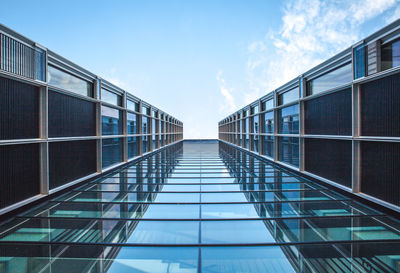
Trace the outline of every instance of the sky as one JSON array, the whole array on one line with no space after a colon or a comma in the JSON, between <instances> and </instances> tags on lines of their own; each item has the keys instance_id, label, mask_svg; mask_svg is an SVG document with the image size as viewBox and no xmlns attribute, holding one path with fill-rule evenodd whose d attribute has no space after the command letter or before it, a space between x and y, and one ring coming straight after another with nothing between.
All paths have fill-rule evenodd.
<instances>
[{"instance_id":1,"label":"sky","mask_svg":"<svg viewBox=\"0 0 400 273\"><path fill-rule=\"evenodd\" d=\"M41 1L1 0L0 23L18 32L166 112L184 122L184 138L217 138L217 123L228 115L264 95L400 17L400 0L347 0L342 1L314 0L303 1L245 0L154 1L118 0L109 1L73 0Z\"/></svg>"}]
</instances>

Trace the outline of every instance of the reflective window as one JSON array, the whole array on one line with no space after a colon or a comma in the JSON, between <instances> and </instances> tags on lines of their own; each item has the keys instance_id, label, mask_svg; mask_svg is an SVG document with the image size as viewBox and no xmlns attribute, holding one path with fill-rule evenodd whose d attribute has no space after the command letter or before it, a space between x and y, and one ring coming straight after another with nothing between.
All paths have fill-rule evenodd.
<instances>
[{"instance_id":1,"label":"reflective window","mask_svg":"<svg viewBox=\"0 0 400 273\"><path fill-rule=\"evenodd\" d=\"M311 95L315 94L341 86L351 82L352 80L352 71L351 62L336 69L314 79L307 82L307 95Z\"/></svg>"},{"instance_id":2,"label":"reflective window","mask_svg":"<svg viewBox=\"0 0 400 273\"><path fill-rule=\"evenodd\" d=\"M106 139L102 139L102 167L104 168L120 162L122 161L122 148L123 142L121 138L110 138Z\"/></svg>"},{"instance_id":3,"label":"reflective window","mask_svg":"<svg viewBox=\"0 0 400 273\"><path fill-rule=\"evenodd\" d=\"M259 117L260 116L257 115L253 116L253 133L259 133Z\"/></svg>"},{"instance_id":4,"label":"reflective window","mask_svg":"<svg viewBox=\"0 0 400 273\"><path fill-rule=\"evenodd\" d=\"M105 89L102 88L101 91L101 100L105 102L119 106L123 105L122 104L122 96L114 93Z\"/></svg>"},{"instance_id":5,"label":"reflective window","mask_svg":"<svg viewBox=\"0 0 400 273\"><path fill-rule=\"evenodd\" d=\"M49 65L48 68L48 81L49 85L51 85L85 96L93 97L93 87L92 83L86 81L54 67Z\"/></svg>"},{"instance_id":6,"label":"reflective window","mask_svg":"<svg viewBox=\"0 0 400 273\"><path fill-rule=\"evenodd\" d=\"M363 45L361 45L353 49L354 61L354 79L357 79L365 76L365 69L366 61L365 50L365 46Z\"/></svg>"},{"instance_id":7,"label":"reflective window","mask_svg":"<svg viewBox=\"0 0 400 273\"><path fill-rule=\"evenodd\" d=\"M138 137L129 137L128 140L128 158L132 158L136 156L138 156Z\"/></svg>"},{"instance_id":8,"label":"reflective window","mask_svg":"<svg viewBox=\"0 0 400 273\"><path fill-rule=\"evenodd\" d=\"M299 99L299 88L297 87L294 88L284 93L279 95L278 98L279 105L283 105L297 100Z\"/></svg>"},{"instance_id":9,"label":"reflective window","mask_svg":"<svg viewBox=\"0 0 400 273\"><path fill-rule=\"evenodd\" d=\"M291 106L283 108L278 111L279 121L279 133L286 134L298 134L299 132L299 108L298 104L296 104Z\"/></svg>"},{"instance_id":10,"label":"reflective window","mask_svg":"<svg viewBox=\"0 0 400 273\"><path fill-rule=\"evenodd\" d=\"M139 112L139 104L136 102L132 101L128 99L127 102L127 109L130 109L128 110Z\"/></svg>"},{"instance_id":11,"label":"reflective window","mask_svg":"<svg viewBox=\"0 0 400 273\"><path fill-rule=\"evenodd\" d=\"M150 132L149 127L148 119L149 119L148 117L144 116L142 116L142 134L146 134Z\"/></svg>"},{"instance_id":12,"label":"reflective window","mask_svg":"<svg viewBox=\"0 0 400 273\"><path fill-rule=\"evenodd\" d=\"M152 133L155 134L157 129L157 120L154 118L152 118Z\"/></svg>"},{"instance_id":13,"label":"reflective window","mask_svg":"<svg viewBox=\"0 0 400 273\"><path fill-rule=\"evenodd\" d=\"M127 133L130 134L136 134L140 133L138 131L137 118L137 114L127 113Z\"/></svg>"},{"instance_id":14,"label":"reflective window","mask_svg":"<svg viewBox=\"0 0 400 273\"><path fill-rule=\"evenodd\" d=\"M263 150L262 154L273 158L274 156L274 137L272 136L263 136Z\"/></svg>"},{"instance_id":15,"label":"reflective window","mask_svg":"<svg viewBox=\"0 0 400 273\"><path fill-rule=\"evenodd\" d=\"M142 107L142 114L146 115L150 115L150 108L143 106Z\"/></svg>"},{"instance_id":16,"label":"reflective window","mask_svg":"<svg viewBox=\"0 0 400 273\"><path fill-rule=\"evenodd\" d=\"M267 113L263 114L264 116L264 129L263 133L274 133L274 112L272 111L269 112L265 112Z\"/></svg>"},{"instance_id":17,"label":"reflective window","mask_svg":"<svg viewBox=\"0 0 400 273\"><path fill-rule=\"evenodd\" d=\"M381 47L381 58L382 58L381 62L382 70L384 70L392 68L400 65L400 39L398 39Z\"/></svg>"},{"instance_id":18,"label":"reflective window","mask_svg":"<svg viewBox=\"0 0 400 273\"><path fill-rule=\"evenodd\" d=\"M102 122L102 134L105 135L118 135L122 134L122 111L109 107L105 106L101 106Z\"/></svg>"},{"instance_id":19,"label":"reflective window","mask_svg":"<svg viewBox=\"0 0 400 273\"><path fill-rule=\"evenodd\" d=\"M262 102L262 111L266 111L272 109L274 107L273 103L273 99L269 99L269 100Z\"/></svg>"},{"instance_id":20,"label":"reflective window","mask_svg":"<svg viewBox=\"0 0 400 273\"><path fill-rule=\"evenodd\" d=\"M299 139L296 137L280 137L279 140L279 161L298 167L299 165Z\"/></svg>"}]
</instances>

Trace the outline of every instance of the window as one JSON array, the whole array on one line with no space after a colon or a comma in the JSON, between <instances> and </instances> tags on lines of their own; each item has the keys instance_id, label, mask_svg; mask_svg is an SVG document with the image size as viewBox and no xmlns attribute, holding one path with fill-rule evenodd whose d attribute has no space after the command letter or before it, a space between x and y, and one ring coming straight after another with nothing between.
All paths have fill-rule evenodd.
<instances>
[{"instance_id":1,"label":"window","mask_svg":"<svg viewBox=\"0 0 400 273\"><path fill-rule=\"evenodd\" d=\"M122 106L122 97L119 95L107 90L102 88L101 91L101 100L105 102L119 106Z\"/></svg>"},{"instance_id":2,"label":"window","mask_svg":"<svg viewBox=\"0 0 400 273\"><path fill-rule=\"evenodd\" d=\"M142 116L142 134L146 134L149 133L150 129L149 131L148 122L148 117L144 116Z\"/></svg>"},{"instance_id":3,"label":"window","mask_svg":"<svg viewBox=\"0 0 400 273\"><path fill-rule=\"evenodd\" d=\"M298 104L296 104L291 106L283 108L278 111L279 119L279 133L284 134L298 134L299 132L299 108Z\"/></svg>"},{"instance_id":4,"label":"window","mask_svg":"<svg viewBox=\"0 0 400 273\"><path fill-rule=\"evenodd\" d=\"M264 129L263 133L270 133L270 134L274 133L274 112L272 111L268 112L267 111L264 115Z\"/></svg>"},{"instance_id":5,"label":"window","mask_svg":"<svg viewBox=\"0 0 400 273\"><path fill-rule=\"evenodd\" d=\"M138 156L138 137L129 137L128 140L128 158L132 158L136 156Z\"/></svg>"},{"instance_id":6,"label":"window","mask_svg":"<svg viewBox=\"0 0 400 273\"><path fill-rule=\"evenodd\" d=\"M142 107L142 114L146 115L150 115L150 108L143 106Z\"/></svg>"},{"instance_id":7,"label":"window","mask_svg":"<svg viewBox=\"0 0 400 273\"><path fill-rule=\"evenodd\" d=\"M70 91L81 95L86 96L93 97L93 87L92 83L86 81L49 65L48 68L48 81L50 85Z\"/></svg>"},{"instance_id":8,"label":"window","mask_svg":"<svg viewBox=\"0 0 400 273\"><path fill-rule=\"evenodd\" d=\"M274 137L272 136L263 136L263 150L262 154L273 158L274 156Z\"/></svg>"},{"instance_id":9,"label":"window","mask_svg":"<svg viewBox=\"0 0 400 273\"><path fill-rule=\"evenodd\" d=\"M299 88L297 87L294 88L284 93L279 95L278 98L279 105L283 105L297 100L299 99Z\"/></svg>"},{"instance_id":10,"label":"window","mask_svg":"<svg viewBox=\"0 0 400 273\"><path fill-rule=\"evenodd\" d=\"M258 134L259 132L259 117L260 116L257 115L253 116L253 133L254 133Z\"/></svg>"},{"instance_id":11,"label":"window","mask_svg":"<svg viewBox=\"0 0 400 273\"><path fill-rule=\"evenodd\" d=\"M137 115L132 113L127 113L127 133L130 134L138 134L139 132L138 133L137 119Z\"/></svg>"},{"instance_id":12,"label":"window","mask_svg":"<svg viewBox=\"0 0 400 273\"><path fill-rule=\"evenodd\" d=\"M365 46L363 45L361 45L353 49L354 61L354 79L357 79L362 77L365 76L365 72L366 68L365 65L366 65L365 54Z\"/></svg>"},{"instance_id":13,"label":"window","mask_svg":"<svg viewBox=\"0 0 400 273\"><path fill-rule=\"evenodd\" d=\"M102 122L102 134L105 135L117 135L122 134L122 112L119 110L105 106L101 106Z\"/></svg>"},{"instance_id":14,"label":"window","mask_svg":"<svg viewBox=\"0 0 400 273\"><path fill-rule=\"evenodd\" d=\"M155 134L156 133L157 125L157 121L154 117L152 120L152 133Z\"/></svg>"},{"instance_id":15,"label":"window","mask_svg":"<svg viewBox=\"0 0 400 273\"><path fill-rule=\"evenodd\" d=\"M128 99L127 102L127 109L131 110L132 111L139 112L139 104L136 102L132 101Z\"/></svg>"},{"instance_id":16,"label":"window","mask_svg":"<svg viewBox=\"0 0 400 273\"><path fill-rule=\"evenodd\" d=\"M123 143L121 138L110 138L106 139L102 139L102 167L104 168L120 162L122 161L122 157Z\"/></svg>"},{"instance_id":17,"label":"window","mask_svg":"<svg viewBox=\"0 0 400 273\"><path fill-rule=\"evenodd\" d=\"M394 41L385 45L382 45L381 50L381 64L382 70L384 70L392 68L400 65L400 39L398 39Z\"/></svg>"},{"instance_id":18,"label":"window","mask_svg":"<svg viewBox=\"0 0 400 273\"><path fill-rule=\"evenodd\" d=\"M273 108L274 107L273 103L273 99L269 99L269 100L262 102L262 109L263 111L267 111Z\"/></svg>"},{"instance_id":19,"label":"window","mask_svg":"<svg viewBox=\"0 0 400 273\"><path fill-rule=\"evenodd\" d=\"M299 139L296 137L280 137L279 140L279 146L278 144L279 150L279 161L298 167L299 165Z\"/></svg>"},{"instance_id":20,"label":"window","mask_svg":"<svg viewBox=\"0 0 400 273\"><path fill-rule=\"evenodd\" d=\"M352 80L352 70L351 63L348 63L325 74L307 82L307 95L311 95L319 93L328 90L350 83Z\"/></svg>"}]
</instances>

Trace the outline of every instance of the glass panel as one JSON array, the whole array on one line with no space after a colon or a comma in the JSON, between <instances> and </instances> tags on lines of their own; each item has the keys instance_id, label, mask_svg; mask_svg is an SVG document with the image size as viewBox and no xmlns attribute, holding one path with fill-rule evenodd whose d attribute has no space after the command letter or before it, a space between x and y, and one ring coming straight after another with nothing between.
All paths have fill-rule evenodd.
<instances>
[{"instance_id":1,"label":"glass panel","mask_svg":"<svg viewBox=\"0 0 400 273\"><path fill-rule=\"evenodd\" d=\"M387 44L388 45L383 45L381 49L382 59L381 65L383 70L389 69L400 65L400 41L399 39L397 40L392 42Z\"/></svg>"},{"instance_id":2,"label":"glass panel","mask_svg":"<svg viewBox=\"0 0 400 273\"><path fill-rule=\"evenodd\" d=\"M142 116L142 134L145 134L150 133L149 126L149 121L148 123L149 118L145 116Z\"/></svg>"},{"instance_id":3,"label":"glass panel","mask_svg":"<svg viewBox=\"0 0 400 273\"><path fill-rule=\"evenodd\" d=\"M299 108L298 104L296 104L291 106L283 108L278 111L279 121L279 133L286 134L298 134L299 132Z\"/></svg>"},{"instance_id":4,"label":"glass panel","mask_svg":"<svg viewBox=\"0 0 400 273\"><path fill-rule=\"evenodd\" d=\"M307 95L311 95L335 88L336 87L344 85L352 81L352 70L351 63L347 63L349 64L344 65L317 78L307 82Z\"/></svg>"},{"instance_id":5,"label":"glass panel","mask_svg":"<svg viewBox=\"0 0 400 273\"><path fill-rule=\"evenodd\" d=\"M104 168L122 161L122 148L123 142L121 138L110 138L108 139L103 139L102 142L102 167Z\"/></svg>"},{"instance_id":6,"label":"glass panel","mask_svg":"<svg viewBox=\"0 0 400 273\"><path fill-rule=\"evenodd\" d=\"M49 65L48 68L48 81L49 85L55 86L75 93L85 96L93 97L93 87L92 83L86 81L67 73Z\"/></svg>"},{"instance_id":7,"label":"glass panel","mask_svg":"<svg viewBox=\"0 0 400 273\"><path fill-rule=\"evenodd\" d=\"M128 137L128 158L132 158L139 155L138 150L138 137Z\"/></svg>"},{"instance_id":8,"label":"glass panel","mask_svg":"<svg viewBox=\"0 0 400 273\"><path fill-rule=\"evenodd\" d=\"M279 105L283 105L297 100L299 99L299 89L300 88L296 87L295 88L288 91L284 93L279 95L278 97Z\"/></svg>"},{"instance_id":9,"label":"glass panel","mask_svg":"<svg viewBox=\"0 0 400 273\"><path fill-rule=\"evenodd\" d=\"M130 134L136 134L140 133L138 131L137 116L136 114L128 113L127 114L127 133Z\"/></svg>"},{"instance_id":10,"label":"glass panel","mask_svg":"<svg viewBox=\"0 0 400 273\"><path fill-rule=\"evenodd\" d=\"M101 91L101 100L105 102L119 106L123 105L122 104L122 99L121 95L118 95L112 92L102 88Z\"/></svg>"},{"instance_id":11,"label":"glass panel","mask_svg":"<svg viewBox=\"0 0 400 273\"><path fill-rule=\"evenodd\" d=\"M273 134L274 132L274 113L275 112L271 111L264 114L264 129L263 133L269 133Z\"/></svg>"},{"instance_id":12,"label":"glass panel","mask_svg":"<svg viewBox=\"0 0 400 273\"><path fill-rule=\"evenodd\" d=\"M279 160L297 167L299 166L299 139L296 137L282 137L280 138L279 139Z\"/></svg>"},{"instance_id":13,"label":"glass panel","mask_svg":"<svg viewBox=\"0 0 400 273\"><path fill-rule=\"evenodd\" d=\"M139 112L139 104L136 102L132 101L128 99L127 102L127 109L130 109L128 110Z\"/></svg>"},{"instance_id":14,"label":"glass panel","mask_svg":"<svg viewBox=\"0 0 400 273\"><path fill-rule=\"evenodd\" d=\"M274 156L274 137L272 136L263 136L263 155L266 155L273 158Z\"/></svg>"},{"instance_id":15,"label":"glass panel","mask_svg":"<svg viewBox=\"0 0 400 273\"><path fill-rule=\"evenodd\" d=\"M102 135L118 135L122 134L122 111L112 108L105 106L101 106L102 122Z\"/></svg>"},{"instance_id":16,"label":"glass panel","mask_svg":"<svg viewBox=\"0 0 400 273\"><path fill-rule=\"evenodd\" d=\"M361 45L353 49L354 61L354 79L357 79L365 76L365 67L366 63L365 56L365 46L363 45Z\"/></svg>"}]
</instances>

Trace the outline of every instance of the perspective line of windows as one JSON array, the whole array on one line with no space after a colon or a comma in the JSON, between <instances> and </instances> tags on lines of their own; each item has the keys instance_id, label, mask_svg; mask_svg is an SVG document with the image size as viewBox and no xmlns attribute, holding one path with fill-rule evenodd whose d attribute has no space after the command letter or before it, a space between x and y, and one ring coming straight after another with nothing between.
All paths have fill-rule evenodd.
<instances>
[{"instance_id":1,"label":"perspective line of windows","mask_svg":"<svg viewBox=\"0 0 400 273\"><path fill-rule=\"evenodd\" d=\"M7 28L0 26L2 33L0 33L0 178L0 214L41 194L45 195L58 190L70 184L112 168L148 153L178 142L183 139L183 123L172 116L132 95L95 75L51 52L39 47L32 41L20 41L7 34Z\"/></svg>"},{"instance_id":2,"label":"perspective line of windows","mask_svg":"<svg viewBox=\"0 0 400 273\"><path fill-rule=\"evenodd\" d=\"M388 207L400 211L400 185L397 180L399 176L400 122L400 38L386 42L382 42L380 47L374 48L371 44L354 47L352 58L335 60L335 57L330 60L334 64L311 74L305 74L225 118L218 125L219 139L261 155L269 159L338 184L342 187L376 201ZM375 77L371 70L371 58L380 57L381 66L377 71L383 71ZM357 113L359 122L354 122L353 113ZM374 54L375 50L380 50L380 54ZM366 76L369 78L359 79Z\"/></svg>"}]
</instances>

